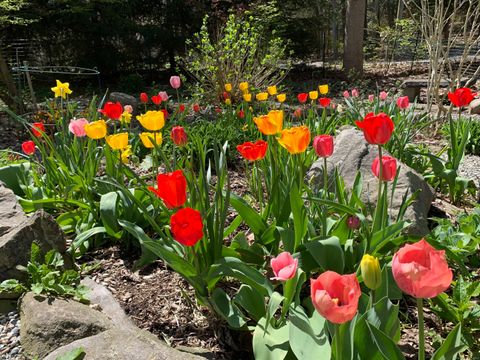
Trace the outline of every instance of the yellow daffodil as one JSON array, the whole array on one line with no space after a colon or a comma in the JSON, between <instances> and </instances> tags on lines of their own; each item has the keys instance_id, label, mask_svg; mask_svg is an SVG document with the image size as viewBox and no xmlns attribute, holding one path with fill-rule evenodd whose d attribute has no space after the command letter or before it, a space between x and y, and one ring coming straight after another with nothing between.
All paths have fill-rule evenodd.
<instances>
[{"instance_id":1,"label":"yellow daffodil","mask_svg":"<svg viewBox=\"0 0 480 360\"><path fill-rule=\"evenodd\" d=\"M319 90L320 94L324 95L328 93L329 91L329 87L326 83L325 85L319 85Z\"/></svg>"},{"instance_id":2,"label":"yellow daffodil","mask_svg":"<svg viewBox=\"0 0 480 360\"><path fill-rule=\"evenodd\" d=\"M56 86L51 88L51 89L54 93L55 98L57 97L61 97L65 99L66 99L67 94L71 94L72 92L73 91L69 89L69 83L63 83L58 80L56 80Z\"/></svg>"},{"instance_id":3,"label":"yellow daffodil","mask_svg":"<svg viewBox=\"0 0 480 360\"><path fill-rule=\"evenodd\" d=\"M127 148L128 144L128 133L126 132L122 132L124 133L120 133L108 136L105 138L108 145L114 150L122 150Z\"/></svg>"},{"instance_id":4,"label":"yellow daffodil","mask_svg":"<svg viewBox=\"0 0 480 360\"><path fill-rule=\"evenodd\" d=\"M283 124L283 110L272 110L266 115L258 117L254 117L253 121L254 121L258 128L260 132L266 135L274 135L278 133L282 130Z\"/></svg>"},{"instance_id":5,"label":"yellow daffodil","mask_svg":"<svg viewBox=\"0 0 480 360\"><path fill-rule=\"evenodd\" d=\"M240 90L244 93L248 92L249 85L248 82L241 82L239 85Z\"/></svg>"},{"instance_id":6,"label":"yellow daffodil","mask_svg":"<svg viewBox=\"0 0 480 360\"><path fill-rule=\"evenodd\" d=\"M87 136L92 139L101 139L105 137L107 132L107 128L106 123L104 120L98 120L84 125L84 129Z\"/></svg>"},{"instance_id":7,"label":"yellow daffodil","mask_svg":"<svg viewBox=\"0 0 480 360\"><path fill-rule=\"evenodd\" d=\"M231 92L232 90L232 84L230 83L228 83L224 85L225 91L227 92Z\"/></svg>"},{"instance_id":8,"label":"yellow daffodil","mask_svg":"<svg viewBox=\"0 0 480 360\"><path fill-rule=\"evenodd\" d=\"M376 257L366 254L362 258L360 266L364 284L370 289L375 290L379 288L381 284L382 280L381 271L379 261Z\"/></svg>"},{"instance_id":9,"label":"yellow daffodil","mask_svg":"<svg viewBox=\"0 0 480 360\"><path fill-rule=\"evenodd\" d=\"M143 144L146 148L154 148L154 143L151 141L154 140L157 145L161 145L163 141L163 138L161 133L144 132L139 134L141 140Z\"/></svg>"},{"instance_id":10,"label":"yellow daffodil","mask_svg":"<svg viewBox=\"0 0 480 360\"><path fill-rule=\"evenodd\" d=\"M286 94L282 93L283 94L278 94L277 97L277 102L278 100L281 104L282 103L286 101Z\"/></svg>"},{"instance_id":11,"label":"yellow daffodil","mask_svg":"<svg viewBox=\"0 0 480 360\"><path fill-rule=\"evenodd\" d=\"M127 124L129 124L131 122L132 114L127 111L124 111L121 116L121 121Z\"/></svg>"},{"instance_id":12,"label":"yellow daffodil","mask_svg":"<svg viewBox=\"0 0 480 360\"><path fill-rule=\"evenodd\" d=\"M231 105L231 99L227 98L226 100L225 98L225 104L227 105Z\"/></svg>"},{"instance_id":13,"label":"yellow daffodil","mask_svg":"<svg viewBox=\"0 0 480 360\"><path fill-rule=\"evenodd\" d=\"M128 145L127 148L124 149L121 154L121 158L122 162L126 164L127 163L129 162L129 156L133 154L131 150L132 145Z\"/></svg>"},{"instance_id":14,"label":"yellow daffodil","mask_svg":"<svg viewBox=\"0 0 480 360\"><path fill-rule=\"evenodd\" d=\"M266 101L268 98L268 93L266 92L263 92L256 94L256 100L259 101Z\"/></svg>"},{"instance_id":15,"label":"yellow daffodil","mask_svg":"<svg viewBox=\"0 0 480 360\"><path fill-rule=\"evenodd\" d=\"M152 131L157 131L163 128L165 124L164 115L165 114L161 111L148 111L144 114L140 115L136 117L137 119L145 129Z\"/></svg>"},{"instance_id":16,"label":"yellow daffodil","mask_svg":"<svg viewBox=\"0 0 480 360\"><path fill-rule=\"evenodd\" d=\"M318 97L319 96L318 91L310 91L309 94L309 98L312 100L316 100Z\"/></svg>"},{"instance_id":17,"label":"yellow daffodil","mask_svg":"<svg viewBox=\"0 0 480 360\"><path fill-rule=\"evenodd\" d=\"M308 127L304 126L299 126L286 129L282 130L279 138L277 138L279 144L287 150L291 154L296 154L305 152L310 142L311 136Z\"/></svg>"},{"instance_id":18,"label":"yellow daffodil","mask_svg":"<svg viewBox=\"0 0 480 360\"><path fill-rule=\"evenodd\" d=\"M273 96L277 94L277 87L275 86L269 86L267 89L268 94L271 96Z\"/></svg>"},{"instance_id":19,"label":"yellow daffodil","mask_svg":"<svg viewBox=\"0 0 480 360\"><path fill-rule=\"evenodd\" d=\"M246 94L243 94L243 97L244 101L249 102L251 102L252 98L252 94L248 93L244 93Z\"/></svg>"}]
</instances>

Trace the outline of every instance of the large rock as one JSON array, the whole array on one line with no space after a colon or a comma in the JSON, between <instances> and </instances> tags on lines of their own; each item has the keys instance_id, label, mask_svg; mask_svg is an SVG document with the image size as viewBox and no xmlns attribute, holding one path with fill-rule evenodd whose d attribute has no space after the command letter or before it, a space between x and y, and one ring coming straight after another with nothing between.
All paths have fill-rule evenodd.
<instances>
[{"instance_id":1,"label":"large rock","mask_svg":"<svg viewBox=\"0 0 480 360\"><path fill-rule=\"evenodd\" d=\"M37 211L32 217L26 217L23 212L19 212L18 205L13 205L7 196L8 201L0 203L0 213L13 209L11 215L2 215L0 218L0 228L2 229L0 235L0 282L11 278L22 279L27 275L16 268L19 265L26 266L30 258L31 243L34 242L39 246L42 253L45 253L53 249L64 255L67 249L66 242L63 233L53 217L41 210ZM71 267L71 262L69 256L64 256L66 267ZM1 192L6 193L5 188Z\"/></svg>"},{"instance_id":2,"label":"large rock","mask_svg":"<svg viewBox=\"0 0 480 360\"><path fill-rule=\"evenodd\" d=\"M470 111L470 114L480 114L480 99L475 99L470 103L469 107Z\"/></svg>"},{"instance_id":3,"label":"large rock","mask_svg":"<svg viewBox=\"0 0 480 360\"><path fill-rule=\"evenodd\" d=\"M120 92L111 92L109 96L109 101L116 102L120 102L122 106L129 105L131 105L135 112L138 103L137 99L133 96Z\"/></svg>"},{"instance_id":4,"label":"large rock","mask_svg":"<svg viewBox=\"0 0 480 360\"><path fill-rule=\"evenodd\" d=\"M344 180L346 187L351 189L358 171L362 172L363 180L363 192L362 200L375 204L377 200L377 193L378 179L371 173L371 164L378 155L378 147L370 145L365 141L363 133L353 128L348 128L341 131L335 138L335 149L333 154L328 160L329 179L333 179L335 166ZM396 215L401 205L403 196L407 190L410 195L420 188L421 191L416 200L407 210L404 218L412 221L412 225L408 229L409 234L422 236L429 233L427 219L430 206L433 200L433 190L424 180L422 176L404 164L398 163L401 167L392 207L392 216ZM323 166L323 158L314 163L308 174L313 186L321 187L323 178L322 172Z\"/></svg>"},{"instance_id":5,"label":"large rock","mask_svg":"<svg viewBox=\"0 0 480 360\"><path fill-rule=\"evenodd\" d=\"M15 195L13 191L6 187L0 181L0 237L14 229L27 220L27 218L22 208L18 202ZM0 274L1 277L1 271Z\"/></svg>"},{"instance_id":6,"label":"large rock","mask_svg":"<svg viewBox=\"0 0 480 360\"><path fill-rule=\"evenodd\" d=\"M92 336L104 331L112 328L112 324L106 316L99 311L95 310L88 306L75 301L36 295L29 291L21 300L20 308L21 326L20 332L21 336L21 343L26 355L35 358L43 358L51 352L62 346L83 338Z\"/></svg>"}]
</instances>

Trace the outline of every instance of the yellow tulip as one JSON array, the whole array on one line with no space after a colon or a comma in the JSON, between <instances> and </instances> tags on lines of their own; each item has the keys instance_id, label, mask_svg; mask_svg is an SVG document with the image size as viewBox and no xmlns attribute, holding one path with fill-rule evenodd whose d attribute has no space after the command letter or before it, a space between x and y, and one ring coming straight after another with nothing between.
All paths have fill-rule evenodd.
<instances>
[{"instance_id":1,"label":"yellow tulip","mask_svg":"<svg viewBox=\"0 0 480 360\"><path fill-rule=\"evenodd\" d=\"M227 105L231 105L231 99L227 98L226 100L225 98L225 104Z\"/></svg>"},{"instance_id":2,"label":"yellow tulip","mask_svg":"<svg viewBox=\"0 0 480 360\"><path fill-rule=\"evenodd\" d=\"M289 153L294 154L303 153L307 148L310 142L311 137L309 128L305 126L299 126L297 127L293 127L289 129L284 129L281 133L279 138L277 139L280 145L286 149Z\"/></svg>"},{"instance_id":3,"label":"yellow tulip","mask_svg":"<svg viewBox=\"0 0 480 360\"><path fill-rule=\"evenodd\" d=\"M144 114L140 115L136 117L137 119L145 129L152 131L157 131L163 128L165 124L164 115L165 114L161 111L148 111Z\"/></svg>"},{"instance_id":4,"label":"yellow tulip","mask_svg":"<svg viewBox=\"0 0 480 360\"><path fill-rule=\"evenodd\" d=\"M144 132L139 134L141 140L143 144L146 148L154 148L154 144L151 139L153 139L157 145L161 145L163 141L163 138L161 133Z\"/></svg>"},{"instance_id":5,"label":"yellow tulip","mask_svg":"<svg viewBox=\"0 0 480 360\"><path fill-rule=\"evenodd\" d=\"M375 290L379 288L382 282L382 278L380 266L378 258L367 254L365 254L362 259L360 265L364 284L371 290Z\"/></svg>"},{"instance_id":6,"label":"yellow tulip","mask_svg":"<svg viewBox=\"0 0 480 360\"><path fill-rule=\"evenodd\" d=\"M225 91L227 92L231 92L232 90L232 84L228 83L224 85Z\"/></svg>"},{"instance_id":7,"label":"yellow tulip","mask_svg":"<svg viewBox=\"0 0 480 360\"><path fill-rule=\"evenodd\" d=\"M286 94L282 93L284 94L278 94L277 97L277 102L278 100L281 104L282 103L286 101Z\"/></svg>"},{"instance_id":8,"label":"yellow tulip","mask_svg":"<svg viewBox=\"0 0 480 360\"><path fill-rule=\"evenodd\" d=\"M248 82L241 82L239 85L240 90L244 93L248 92L249 85Z\"/></svg>"},{"instance_id":9,"label":"yellow tulip","mask_svg":"<svg viewBox=\"0 0 480 360\"><path fill-rule=\"evenodd\" d=\"M251 102L252 98L252 95L249 93L245 93L247 94L243 94L243 97L244 101L249 102Z\"/></svg>"},{"instance_id":10,"label":"yellow tulip","mask_svg":"<svg viewBox=\"0 0 480 360\"><path fill-rule=\"evenodd\" d=\"M129 160L129 156L133 154L131 150L132 145L128 145L127 148L124 149L121 154L121 158L122 162L126 164Z\"/></svg>"},{"instance_id":11,"label":"yellow tulip","mask_svg":"<svg viewBox=\"0 0 480 360\"><path fill-rule=\"evenodd\" d=\"M101 139L105 137L107 132L107 128L106 123L104 120L99 120L86 124L85 123L84 129L87 136L92 139Z\"/></svg>"},{"instance_id":12,"label":"yellow tulip","mask_svg":"<svg viewBox=\"0 0 480 360\"><path fill-rule=\"evenodd\" d=\"M254 117L253 121L254 121L258 128L260 132L266 135L274 135L278 133L282 130L283 124L283 110L272 110L266 115L258 117Z\"/></svg>"},{"instance_id":13,"label":"yellow tulip","mask_svg":"<svg viewBox=\"0 0 480 360\"><path fill-rule=\"evenodd\" d=\"M272 96L273 96L277 94L277 87L275 86L269 86L267 89L269 95Z\"/></svg>"},{"instance_id":14,"label":"yellow tulip","mask_svg":"<svg viewBox=\"0 0 480 360\"><path fill-rule=\"evenodd\" d=\"M309 98L312 100L316 100L318 97L319 96L318 91L310 91L309 94Z\"/></svg>"},{"instance_id":15,"label":"yellow tulip","mask_svg":"<svg viewBox=\"0 0 480 360\"><path fill-rule=\"evenodd\" d=\"M120 133L108 136L105 138L108 145L114 150L122 150L128 147L128 133L126 132L122 132L124 133Z\"/></svg>"},{"instance_id":16,"label":"yellow tulip","mask_svg":"<svg viewBox=\"0 0 480 360\"><path fill-rule=\"evenodd\" d=\"M63 83L58 80L56 80L56 86L51 88L51 89L54 93L55 98L57 97L61 97L65 99L67 94L71 94L72 92L73 91L69 89L69 83Z\"/></svg>"},{"instance_id":17,"label":"yellow tulip","mask_svg":"<svg viewBox=\"0 0 480 360\"><path fill-rule=\"evenodd\" d=\"M259 101L266 101L268 98L268 93L266 92L263 92L256 94L256 100Z\"/></svg>"},{"instance_id":18,"label":"yellow tulip","mask_svg":"<svg viewBox=\"0 0 480 360\"><path fill-rule=\"evenodd\" d=\"M324 95L328 93L329 91L329 87L326 83L325 85L319 85L319 90L320 94Z\"/></svg>"}]
</instances>

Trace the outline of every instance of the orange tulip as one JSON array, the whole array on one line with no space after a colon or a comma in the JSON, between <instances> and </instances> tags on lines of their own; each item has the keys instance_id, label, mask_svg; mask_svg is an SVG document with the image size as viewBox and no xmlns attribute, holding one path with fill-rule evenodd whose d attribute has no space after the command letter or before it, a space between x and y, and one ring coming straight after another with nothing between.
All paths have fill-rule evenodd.
<instances>
[{"instance_id":1,"label":"orange tulip","mask_svg":"<svg viewBox=\"0 0 480 360\"><path fill-rule=\"evenodd\" d=\"M265 135L274 135L278 133L282 130L283 124L283 110L271 110L267 115L263 115L259 117L255 117L253 119L259 130L259 131Z\"/></svg>"},{"instance_id":2,"label":"orange tulip","mask_svg":"<svg viewBox=\"0 0 480 360\"><path fill-rule=\"evenodd\" d=\"M289 129L284 129L281 133L279 138L277 138L280 145L286 149L289 153L293 154L304 153L309 144L311 137L309 128L305 126L300 126L296 127L293 127Z\"/></svg>"}]
</instances>

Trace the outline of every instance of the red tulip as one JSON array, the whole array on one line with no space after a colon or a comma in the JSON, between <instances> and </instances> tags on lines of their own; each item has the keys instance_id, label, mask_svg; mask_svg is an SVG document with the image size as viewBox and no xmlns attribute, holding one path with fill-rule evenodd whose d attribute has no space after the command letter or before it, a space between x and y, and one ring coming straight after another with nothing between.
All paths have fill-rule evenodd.
<instances>
[{"instance_id":1,"label":"red tulip","mask_svg":"<svg viewBox=\"0 0 480 360\"><path fill-rule=\"evenodd\" d=\"M203 225L202 218L200 212L191 208L188 207L181 209L171 216L170 225L173 237L175 240L186 246L191 246L195 245L198 241L202 239L203 235Z\"/></svg>"},{"instance_id":2,"label":"red tulip","mask_svg":"<svg viewBox=\"0 0 480 360\"><path fill-rule=\"evenodd\" d=\"M169 115L168 111L165 109L161 109L160 112L161 110L164 114L164 119L168 119Z\"/></svg>"},{"instance_id":3,"label":"red tulip","mask_svg":"<svg viewBox=\"0 0 480 360\"><path fill-rule=\"evenodd\" d=\"M161 104L162 100L161 96L159 95L155 95L151 97L152 102L156 105L157 105Z\"/></svg>"},{"instance_id":4,"label":"red tulip","mask_svg":"<svg viewBox=\"0 0 480 360\"><path fill-rule=\"evenodd\" d=\"M398 98L396 103L399 108L402 109L406 109L408 108L410 104L408 96L403 96Z\"/></svg>"},{"instance_id":5,"label":"red tulip","mask_svg":"<svg viewBox=\"0 0 480 360\"><path fill-rule=\"evenodd\" d=\"M44 132L45 134L45 128L43 123L41 122L36 122L32 124L32 126L31 130L34 136L37 137L41 137Z\"/></svg>"},{"instance_id":6,"label":"red tulip","mask_svg":"<svg viewBox=\"0 0 480 360\"><path fill-rule=\"evenodd\" d=\"M348 228L352 230L358 229L360 226L360 219L356 216L349 216L346 221Z\"/></svg>"},{"instance_id":7,"label":"red tulip","mask_svg":"<svg viewBox=\"0 0 480 360\"><path fill-rule=\"evenodd\" d=\"M363 130L365 138L368 143L373 144L382 145L388 142L393 132L394 128L394 124L390 117L384 113L380 113L376 115L373 113L368 113L362 121L357 121L355 122L359 128Z\"/></svg>"},{"instance_id":8,"label":"red tulip","mask_svg":"<svg viewBox=\"0 0 480 360\"><path fill-rule=\"evenodd\" d=\"M448 93L448 97L452 104L457 107L465 107L469 105L473 100L476 95L475 93L472 93L472 90L468 88L457 88L454 93L450 92Z\"/></svg>"},{"instance_id":9,"label":"red tulip","mask_svg":"<svg viewBox=\"0 0 480 360\"><path fill-rule=\"evenodd\" d=\"M229 99L229 95L228 92L224 91L226 92L223 92L222 96L224 100L225 100Z\"/></svg>"},{"instance_id":10,"label":"red tulip","mask_svg":"<svg viewBox=\"0 0 480 360\"><path fill-rule=\"evenodd\" d=\"M392 263L392 271L394 279L401 290L410 295L417 298L434 298L449 287L453 278L452 270L448 266L445 256L445 251L435 249L423 239L415 244L408 244L403 247L394 255Z\"/></svg>"},{"instance_id":11,"label":"red tulip","mask_svg":"<svg viewBox=\"0 0 480 360\"><path fill-rule=\"evenodd\" d=\"M147 103L148 101L148 95L144 92L140 94L140 101L143 103Z\"/></svg>"},{"instance_id":12,"label":"red tulip","mask_svg":"<svg viewBox=\"0 0 480 360\"><path fill-rule=\"evenodd\" d=\"M329 98L323 97L318 99L320 106L325 108L330 106L331 102L331 99Z\"/></svg>"},{"instance_id":13,"label":"red tulip","mask_svg":"<svg viewBox=\"0 0 480 360\"><path fill-rule=\"evenodd\" d=\"M317 279L311 279L311 296L312 302L316 310L324 317L331 322L337 324L341 324L351 320L356 314L358 306L358 301L361 295L360 287L355 274L345 275L341 275L332 271L326 271L320 275Z\"/></svg>"},{"instance_id":14,"label":"red tulip","mask_svg":"<svg viewBox=\"0 0 480 360\"><path fill-rule=\"evenodd\" d=\"M308 99L308 93L301 93L297 95L298 101L301 103L306 103L306 102Z\"/></svg>"},{"instance_id":15,"label":"red tulip","mask_svg":"<svg viewBox=\"0 0 480 360\"><path fill-rule=\"evenodd\" d=\"M199 104L194 104L193 107L193 111L197 113L198 112L200 111L200 107Z\"/></svg>"},{"instance_id":16,"label":"red tulip","mask_svg":"<svg viewBox=\"0 0 480 360\"><path fill-rule=\"evenodd\" d=\"M271 259L270 264L275 276L276 277L270 278L273 280L287 281L295 276L298 266L298 259L294 259L292 255L288 252L282 252L276 257Z\"/></svg>"},{"instance_id":17,"label":"red tulip","mask_svg":"<svg viewBox=\"0 0 480 360\"><path fill-rule=\"evenodd\" d=\"M180 104L178 110L181 114L182 113L185 111L185 106L184 104Z\"/></svg>"},{"instance_id":18,"label":"red tulip","mask_svg":"<svg viewBox=\"0 0 480 360\"><path fill-rule=\"evenodd\" d=\"M241 109L238 113L238 117L241 119L244 119L245 115L244 111L242 110Z\"/></svg>"},{"instance_id":19,"label":"red tulip","mask_svg":"<svg viewBox=\"0 0 480 360\"><path fill-rule=\"evenodd\" d=\"M104 106L100 111L101 113L111 119L116 120L120 119L121 116L123 112L123 108L120 102L112 103L114 102L107 102Z\"/></svg>"},{"instance_id":20,"label":"red tulip","mask_svg":"<svg viewBox=\"0 0 480 360\"><path fill-rule=\"evenodd\" d=\"M165 205L170 209L180 207L184 205L186 201L186 192L187 184L186 179L181 170L177 170L170 173L162 174L157 175L157 190L153 187L148 187L148 189L154 193L160 198L164 201Z\"/></svg>"},{"instance_id":21,"label":"red tulip","mask_svg":"<svg viewBox=\"0 0 480 360\"><path fill-rule=\"evenodd\" d=\"M267 142L262 140L258 140L254 143L250 142L246 142L237 146L237 149L242 156L246 159L250 161L254 161L262 159L265 157L268 146Z\"/></svg>"},{"instance_id":22,"label":"red tulip","mask_svg":"<svg viewBox=\"0 0 480 360\"><path fill-rule=\"evenodd\" d=\"M395 178L397 170L397 161L395 158L388 156L382 156L382 181L391 181ZM379 178L380 164L379 157L376 157L372 164L371 169L375 177Z\"/></svg>"},{"instance_id":23,"label":"red tulip","mask_svg":"<svg viewBox=\"0 0 480 360\"><path fill-rule=\"evenodd\" d=\"M333 137L329 135L319 135L314 138L313 143L313 147L316 153L319 157L326 158L331 156L333 152L334 148Z\"/></svg>"},{"instance_id":24,"label":"red tulip","mask_svg":"<svg viewBox=\"0 0 480 360\"><path fill-rule=\"evenodd\" d=\"M34 142L30 140L31 141L26 141L22 143L21 148L22 146L22 151L27 155L31 155L35 153L36 147Z\"/></svg>"},{"instance_id":25,"label":"red tulip","mask_svg":"<svg viewBox=\"0 0 480 360\"><path fill-rule=\"evenodd\" d=\"M302 110L301 108L297 108L294 112L294 114L293 114L295 118L300 118L302 115Z\"/></svg>"},{"instance_id":26,"label":"red tulip","mask_svg":"<svg viewBox=\"0 0 480 360\"><path fill-rule=\"evenodd\" d=\"M171 133L171 137L176 146L183 146L187 143L188 139L188 137L185 131L185 129L181 126L176 126L172 128Z\"/></svg>"}]
</instances>

